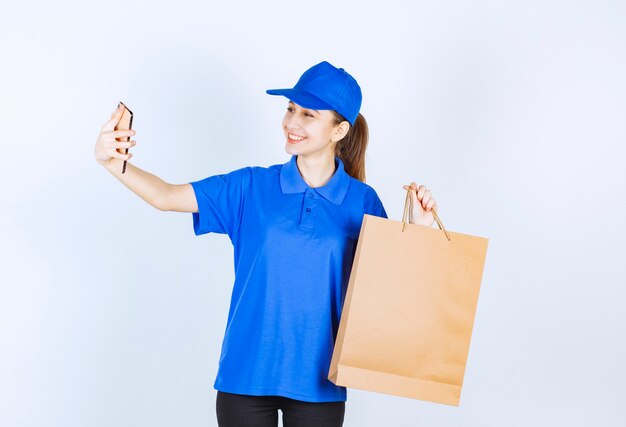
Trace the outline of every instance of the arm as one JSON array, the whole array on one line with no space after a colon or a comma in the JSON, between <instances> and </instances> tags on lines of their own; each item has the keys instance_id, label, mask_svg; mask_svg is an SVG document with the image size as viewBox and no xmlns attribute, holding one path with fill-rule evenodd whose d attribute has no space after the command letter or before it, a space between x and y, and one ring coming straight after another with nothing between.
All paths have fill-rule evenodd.
<instances>
[{"instance_id":1,"label":"arm","mask_svg":"<svg viewBox=\"0 0 626 427\"><path fill-rule=\"evenodd\" d=\"M199 209L197 203L195 193L191 184L187 183L186 184L174 185L169 185L169 187L164 205L163 210L169 211L193 213L197 213Z\"/></svg>"},{"instance_id":2,"label":"arm","mask_svg":"<svg viewBox=\"0 0 626 427\"><path fill-rule=\"evenodd\" d=\"M94 154L97 161L123 184L150 205L162 211L197 212L198 208L194 192L191 184L175 185L168 184L160 178L128 163L124 174L121 173L124 160L132 158L132 153L123 154L118 150L135 146L137 141L118 142L116 138L132 136L137 133L133 130L114 130L114 126L118 123L122 115L122 108L118 107L109 120L102 127L96 143Z\"/></svg>"},{"instance_id":3,"label":"arm","mask_svg":"<svg viewBox=\"0 0 626 427\"><path fill-rule=\"evenodd\" d=\"M145 201L152 206L162 211L170 211L194 213L198 211L197 201L191 184L172 185L162 180L162 179L127 162L126 170L124 174L121 173L123 160L115 158L111 158L109 163L105 164L104 167L123 184Z\"/></svg>"}]
</instances>

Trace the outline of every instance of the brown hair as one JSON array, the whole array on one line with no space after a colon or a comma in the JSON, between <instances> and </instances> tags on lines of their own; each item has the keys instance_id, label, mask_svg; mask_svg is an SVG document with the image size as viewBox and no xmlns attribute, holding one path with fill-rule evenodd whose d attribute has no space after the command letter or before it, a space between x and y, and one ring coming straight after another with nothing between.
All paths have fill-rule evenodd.
<instances>
[{"instance_id":1,"label":"brown hair","mask_svg":"<svg viewBox=\"0 0 626 427\"><path fill-rule=\"evenodd\" d=\"M359 113L355 121L344 138L337 142L335 150L336 156L340 158L344 164L344 168L347 174L360 181L366 183L365 170L365 154L368 143L368 125L363 115ZM333 110L334 116L334 120L336 125L343 121L347 121L342 115Z\"/></svg>"}]
</instances>

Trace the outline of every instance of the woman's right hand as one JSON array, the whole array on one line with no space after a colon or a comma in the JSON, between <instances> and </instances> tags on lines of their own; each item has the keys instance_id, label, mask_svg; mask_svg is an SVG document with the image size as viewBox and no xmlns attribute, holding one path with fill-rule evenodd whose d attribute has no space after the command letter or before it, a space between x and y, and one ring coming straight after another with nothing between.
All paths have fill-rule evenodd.
<instances>
[{"instance_id":1,"label":"woman's right hand","mask_svg":"<svg viewBox=\"0 0 626 427\"><path fill-rule=\"evenodd\" d=\"M118 158L122 160L127 160L132 157L132 153L124 154L124 149L135 146L137 142L133 140L126 142L120 142L115 138L121 138L135 135L135 130L113 130L122 116L123 111L123 107L119 106L113 113L108 121L102 126L96 143L94 153L96 161L102 165L109 164L112 158Z\"/></svg>"}]
</instances>

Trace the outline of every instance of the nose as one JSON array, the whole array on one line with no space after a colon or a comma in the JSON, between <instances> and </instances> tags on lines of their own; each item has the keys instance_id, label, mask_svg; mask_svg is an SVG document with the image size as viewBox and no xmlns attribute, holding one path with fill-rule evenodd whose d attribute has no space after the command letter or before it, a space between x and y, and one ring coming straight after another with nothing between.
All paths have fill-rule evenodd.
<instances>
[{"instance_id":1,"label":"nose","mask_svg":"<svg viewBox=\"0 0 626 427\"><path fill-rule=\"evenodd\" d=\"M293 117L295 116L293 114L292 116L285 119L285 126L287 130L296 130L300 128L301 126L299 120L301 120L297 117Z\"/></svg>"}]
</instances>

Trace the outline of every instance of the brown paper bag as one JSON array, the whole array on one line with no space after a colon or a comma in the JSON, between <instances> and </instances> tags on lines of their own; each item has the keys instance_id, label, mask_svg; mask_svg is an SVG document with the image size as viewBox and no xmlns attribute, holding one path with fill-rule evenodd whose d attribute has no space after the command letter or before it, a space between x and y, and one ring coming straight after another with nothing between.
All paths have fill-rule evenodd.
<instances>
[{"instance_id":1,"label":"brown paper bag","mask_svg":"<svg viewBox=\"0 0 626 427\"><path fill-rule=\"evenodd\" d=\"M408 222L408 204L412 201L408 190L402 222L365 214L357 245L328 377L336 385L400 396L455 406L459 406L461 392L488 242L486 238L447 231L434 212L440 230Z\"/></svg>"}]
</instances>

